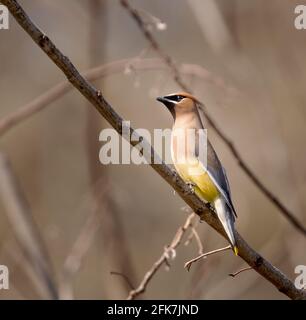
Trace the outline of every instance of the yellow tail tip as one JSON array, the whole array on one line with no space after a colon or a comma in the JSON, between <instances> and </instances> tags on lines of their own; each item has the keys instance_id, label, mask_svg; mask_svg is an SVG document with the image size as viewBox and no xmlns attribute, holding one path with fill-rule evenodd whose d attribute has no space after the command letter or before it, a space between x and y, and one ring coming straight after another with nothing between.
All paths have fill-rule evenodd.
<instances>
[{"instance_id":1,"label":"yellow tail tip","mask_svg":"<svg viewBox=\"0 0 306 320\"><path fill-rule=\"evenodd\" d=\"M235 254L237 257L238 255L238 249L235 245L233 249Z\"/></svg>"}]
</instances>

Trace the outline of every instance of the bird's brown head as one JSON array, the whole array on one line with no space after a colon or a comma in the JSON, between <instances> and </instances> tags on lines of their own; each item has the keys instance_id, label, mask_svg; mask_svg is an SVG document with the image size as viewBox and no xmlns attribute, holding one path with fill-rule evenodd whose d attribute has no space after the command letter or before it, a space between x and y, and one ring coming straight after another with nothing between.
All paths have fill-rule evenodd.
<instances>
[{"instance_id":1,"label":"bird's brown head","mask_svg":"<svg viewBox=\"0 0 306 320\"><path fill-rule=\"evenodd\" d=\"M191 112L194 112L196 109L196 104L200 102L195 98L195 97L188 93L184 92L177 92L179 93L170 94L162 97L158 97L157 99L158 101L163 103L171 113L174 119L175 119L178 114L183 114Z\"/></svg>"}]
</instances>

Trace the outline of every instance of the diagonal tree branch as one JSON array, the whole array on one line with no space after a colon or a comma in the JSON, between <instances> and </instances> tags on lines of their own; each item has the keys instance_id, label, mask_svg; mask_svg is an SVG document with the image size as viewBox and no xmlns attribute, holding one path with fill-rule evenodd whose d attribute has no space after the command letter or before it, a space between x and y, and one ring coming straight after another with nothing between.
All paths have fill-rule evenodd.
<instances>
[{"instance_id":1,"label":"diagonal tree branch","mask_svg":"<svg viewBox=\"0 0 306 320\"><path fill-rule=\"evenodd\" d=\"M83 78L71 62L55 45L31 20L16 0L1 0L2 3L7 6L9 10L19 24L49 57L62 71L73 85L98 111L116 130L120 134L122 134L122 119L105 99L100 91ZM306 299L306 292L296 288L291 280L284 274L250 247L244 239L236 231L235 234L240 257L246 261L249 265L271 283L280 291L292 299ZM158 158L152 146L147 143L147 147L151 150L151 165L154 170L175 189L181 197L193 210L197 214L224 237L226 236L220 223L216 217L196 194L191 191L189 186L178 176L176 172L163 163L159 164L154 164L154 159ZM140 138L137 133L130 127L130 134L134 134L134 137ZM134 147L137 143L136 140L141 141L138 139L134 139L130 142ZM141 140L145 143L145 138Z\"/></svg>"},{"instance_id":2,"label":"diagonal tree branch","mask_svg":"<svg viewBox=\"0 0 306 320\"><path fill-rule=\"evenodd\" d=\"M203 107L202 110L205 116L208 123L226 145L234 157L241 168L250 179L265 196L271 201L296 229L306 236L306 229L290 210L267 188L243 159L233 143L220 128L216 123L208 112ZM152 33L143 20L137 9L131 6L128 0L120 0L121 4L129 13L134 20L135 20L141 31L152 46L169 67L172 72L174 81L184 90L191 93L193 91L186 85L182 79L178 68L170 56L164 52Z\"/></svg>"}]
</instances>

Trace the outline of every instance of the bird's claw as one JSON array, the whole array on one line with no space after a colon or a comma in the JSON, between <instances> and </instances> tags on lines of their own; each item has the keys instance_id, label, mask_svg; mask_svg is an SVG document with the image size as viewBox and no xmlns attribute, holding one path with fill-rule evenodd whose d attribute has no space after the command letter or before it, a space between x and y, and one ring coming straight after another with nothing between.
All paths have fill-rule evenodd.
<instances>
[{"instance_id":1,"label":"bird's claw","mask_svg":"<svg viewBox=\"0 0 306 320\"><path fill-rule=\"evenodd\" d=\"M191 194L195 194L195 192L194 188L196 185L192 182L186 182L186 183L190 189Z\"/></svg>"},{"instance_id":2,"label":"bird's claw","mask_svg":"<svg viewBox=\"0 0 306 320\"><path fill-rule=\"evenodd\" d=\"M215 212L215 210L212 204L208 202L207 205L211 211Z\"/></svg>"}]
</instances>

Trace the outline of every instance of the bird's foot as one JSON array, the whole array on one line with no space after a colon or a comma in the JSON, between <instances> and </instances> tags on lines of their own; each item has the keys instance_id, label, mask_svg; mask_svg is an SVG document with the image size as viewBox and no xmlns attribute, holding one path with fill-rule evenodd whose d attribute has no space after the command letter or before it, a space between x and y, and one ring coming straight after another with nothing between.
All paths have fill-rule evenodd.
<instances>
[{"instance_id":1,"label":"bird's foot","mask_svg":"<svg viewBox=\"0 0 306 320\"><path fill-rule=\"evenodd\" d=\"M193 183L194 182L189 181L187 182L186 183L190 189L190 193L193 194L195 194L195 189L193 188L197 185Z\"/></svg>"},{"instance_id":2,"label":"bird's foot","mask_svg":"<svg viewBox=\"0 0 306 320\"><path fill-rule=\"evenodd\" d=\"M213 205L209 202L208 201L207 205L211 211L215 212L215 209Z\"/></svg>"}]
</instances>

